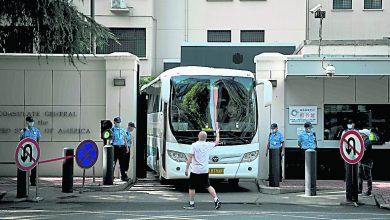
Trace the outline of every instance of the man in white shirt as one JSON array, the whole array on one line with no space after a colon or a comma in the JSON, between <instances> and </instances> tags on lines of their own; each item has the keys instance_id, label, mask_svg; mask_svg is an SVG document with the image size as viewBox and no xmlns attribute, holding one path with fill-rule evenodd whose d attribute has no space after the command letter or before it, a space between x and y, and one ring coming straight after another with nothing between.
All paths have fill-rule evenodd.
<instances>
[{"instance_id":1,"label":"man in white shirt","mask_svg":"<svg viewBox=\"0 0 390 220\"><path fill-rule=\"evenodd\" d=\"M209 153L215 146L219 144L219 130L217 127L216 132L216 138L215 142L206 142L207 136L207 132L201 131L198 135L199 140L191 145L191 149L187 160L187 164L186 168L185 175L188 176L188 170L191 163L192 163L192 167L190 175L189 193L190 201L188 205L184 206L184 209L194 209L195 207L194 199L195 195L195 188L200 187L206 188L213 198L215 205L215 209L219 209L221 207L221 203L218 198L215 190L210 184L208 171Z\"/></svg>"}]
</instances>

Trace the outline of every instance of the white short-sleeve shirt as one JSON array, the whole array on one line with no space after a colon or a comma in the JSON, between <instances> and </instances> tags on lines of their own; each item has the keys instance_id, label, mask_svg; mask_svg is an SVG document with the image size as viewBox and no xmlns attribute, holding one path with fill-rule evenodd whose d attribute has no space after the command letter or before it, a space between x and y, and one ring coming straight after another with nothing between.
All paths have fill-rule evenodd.
<instances>
[{"instance_id":1,"label":"white short-sleeve shirt","mask_svg":"<svg viewBox=\"0 0 390 220\"><path fill-rule=\"evenodd\" d=\"M216 144L213 142L197 141L191 145L190 154L192 154L193 155L192 160L192 167L191 172L197 174L208 173L209 152L214 148Z\"/></svg>"}]
</instances>

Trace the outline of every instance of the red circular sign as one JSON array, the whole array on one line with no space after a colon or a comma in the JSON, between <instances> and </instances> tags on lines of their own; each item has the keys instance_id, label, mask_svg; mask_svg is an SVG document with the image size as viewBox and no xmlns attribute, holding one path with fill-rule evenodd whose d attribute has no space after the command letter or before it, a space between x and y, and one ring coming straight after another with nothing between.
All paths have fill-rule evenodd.
<instances>
[{"instance_id":1,"label":"red circular sign","mask_svg":"<svg viewBox=\"0 0 390 220\"><path fill-rule=\"evenodd\" d=\"M19 142L15 152L15 158L16 164L19 169L24 171L28 171L34 168L38 163L40 155L40 151L39 144L33 139L29 138L25 138Z\"/></svg>"},{"instance_id":2,"label":"red circular sign","mask_svg":"<svg viewBox=\"0 0 390 220\"><path fill-rule=\"evenodd\" d=\"M340 140L340 153L342 157L347 163L351 164L355 164L359 162L362 158L364 154L364 144L363 140L361 136L357 131L353 130L350 130L345 132L342 136Z\"/></svg>"}]
</instances>

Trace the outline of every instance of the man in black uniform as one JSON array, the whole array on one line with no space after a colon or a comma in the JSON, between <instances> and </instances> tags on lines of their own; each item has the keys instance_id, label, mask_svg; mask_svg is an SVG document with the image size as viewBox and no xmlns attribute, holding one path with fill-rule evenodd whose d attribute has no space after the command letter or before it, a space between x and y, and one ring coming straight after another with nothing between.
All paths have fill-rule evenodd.
<instances>
[{"instance_id":1,"label":"man in black uniform","mask_svg":"<svg viewBox=\"0 0 390 220\"><path fill-rule=\"evenodd\" d=\"M372 144L370 140L369 139L370 132L367 128L359 131L364 141L364 145L365 149L363 157L360 162L359 165L359 193L362 193L363 185L363 179L368 181L367 182L367 186L368 188L366 193L364 194L367 196L371 196L372 188L372 177L371 170L373 165L372 156Z\"/></svg>"}]
</instances>

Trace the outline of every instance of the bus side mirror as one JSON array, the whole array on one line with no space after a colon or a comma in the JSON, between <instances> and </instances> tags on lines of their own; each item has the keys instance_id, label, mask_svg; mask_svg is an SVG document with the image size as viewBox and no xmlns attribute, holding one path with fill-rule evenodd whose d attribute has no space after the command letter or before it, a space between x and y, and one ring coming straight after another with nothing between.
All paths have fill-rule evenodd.
<instances>
[{"instance_id":1,"label":"bus side mirror","mask_svg":"<svg viewBox=\"0 0 390 220\"><path fill-rule=\"evenodd\" d=\"M166 77L161 77L161 100L166 103L170 102L169 101L170 95L170 78Z\"/></svg>"},{"instance_id":2,"label":"bus side mirror","mask_svg":"<svg viewBox=\"0 0 390 220\"><path fill-rule=\"evenodd\" d=\"M266 107L271 105L272 103L272 85L270 81L266 80L258 79L255 83L257 87L257 85L263 85L263 94L264 106Z\"/></svg>"}]
</instances>

